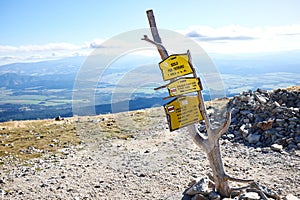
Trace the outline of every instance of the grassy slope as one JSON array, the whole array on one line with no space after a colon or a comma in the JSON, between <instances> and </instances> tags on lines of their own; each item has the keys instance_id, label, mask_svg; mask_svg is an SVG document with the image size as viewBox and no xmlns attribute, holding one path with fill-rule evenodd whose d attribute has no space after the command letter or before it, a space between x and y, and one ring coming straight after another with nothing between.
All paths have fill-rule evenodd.
<instances>
[{"instance_id":1,"label":"grassy slope","mask_svg":"<svg viewBox=\"0 0 300 200\"><path fill-rule=\"evenodd\" d=\"M145 130L153 125L166 120L163 109L161 108L153 108L149 109L111 114L72 118L68 118L61 121L49 120L16 121L0 123L0 160L5 157L16 158L24 160L42 156L42 152L51 152L55 153L59 148L63 148L72 145L78 145L83 139L88 141L88 136L82 137L82 135L87 135L91 136L89 139L93 139L92 135L95 134L98 136L109 138L126 139L134 137L134 133L138 130ZM207 106L222 107L227 104L228 99L224 99L221 101L213 101L205 103ZM300 90L300 86L294 86L286 89L290 90ZM27 151L34 147L35 151Z\"/></svg>"},{"instance_id":2,"label":"grassy slope","mask_svg":"<svg viewBox=\"0 0 300 200\"><path fill-rule=\"evenodd\" d=\"M0 123L0 162L6 159L21 160L25 160L42 156L45 153L56 153L58 149L67 147L71 145L78 145L82 140L86 141L90 139L93 140L93 135L95 135L107 138L127 139L133 137L135 131L147 127L164 119L164 113L162 108L153 108L150 109L111 114L92 116L65 118L67 119L56 121L52 119L42 120L14 121Z\"/></svg>"}]
</instances>

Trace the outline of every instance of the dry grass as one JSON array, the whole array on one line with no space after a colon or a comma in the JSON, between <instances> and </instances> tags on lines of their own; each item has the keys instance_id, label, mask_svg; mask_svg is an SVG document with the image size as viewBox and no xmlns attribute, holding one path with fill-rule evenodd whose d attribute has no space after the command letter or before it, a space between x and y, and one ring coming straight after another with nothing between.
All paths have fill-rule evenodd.
<instances>
[{"instance_id":1,"label":"dry grass","mask_svg":"<svg viewBox=\"0 0 300 200\"><path fill-rule=\"evenodd\" d=\"M46 152L56 152L60 148L70 145L77 145L80 141L79 137L76 135L76 131L73 123L67 120L62 121L46 120L37 120L33 121L21 121L0 123L0 157L8 156L12 156L22 160L27 159L35 158L41 156L41 153Z\"/></svg>"},{"instance_id":2,"label":"dry grass","mask_svg":"<svg viewBox=\"0 0 300 200\"><path fill-rule=\"evenodd\" d=\"M114 114L99 115L95 116L79 117L75 120L76 128L82 137L84 141L88 141L95 140L101 138L105 138L112 139L110 138L123 139L128 139L136 136L136 131L147 130L152 127L159 123L161 123L165 116L162 107L156 108L141 110L125 112Z\"/></svg>"},{"instance_id":3,"label":"dry grass","mask_svg":"<svg viewBox=\"0 0 300 200\"><path fill-rule=\"evenodd\" d=\"M86 142L101 138L107 138L128 139L136 136L137 131L145 130L146 131L154 127L159 124L165 124L164 120L166 120L164 111L162 107L154 108L142 110L125 112L113 114L69 118L61 121L47 120L16 121L0 123L0 157L11 157L23 160L39 157L46 152L56 153L58 149L78 144L83 140ZM207 106L211 105L216 106L217 104L226 105L229 99L220 99L222 100L207 103Z\"/></svg>"},{"instance_id":4,"label":"dry grass","mask_svg":"<svg viewBox=\"0 0 300 200\"><path fill-rule=\"evenodd\" d=\"M289 91L298 91L299 93L300 89L300 86L292 86L285 88Z\"/></svg>"}]
</instances>

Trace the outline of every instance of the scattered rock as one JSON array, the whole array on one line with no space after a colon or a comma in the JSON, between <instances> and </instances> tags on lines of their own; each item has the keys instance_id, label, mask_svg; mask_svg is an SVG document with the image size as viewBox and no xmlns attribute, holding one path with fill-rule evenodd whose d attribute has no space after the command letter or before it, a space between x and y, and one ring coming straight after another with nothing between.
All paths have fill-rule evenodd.
<instances>
[{"instance_id":1,"label":"scattered rock","mask_svg":"<svg viewBox=\"0 0 300 200\"><path fill-rule=\"evenodd\" d=\"M281 152L283 150L283 146L279 144L272 144L271 147L272 150Z\"/></svg>"},{"instance_id":2,"label":"scattered rock","mask_svg":"<svg viewBox=\"0 0 300 200\"><path fill-rule=\"evenodd\" d=\"M248 192L246 193L245 193L241 195L240 194L239 200L260 200L261 198L259 194L255 192Z\"/></svg>"},{"instance_id":3,"label":"scattered rock","mask_svg":"<svg viewBox=\"0 0 300 200\"><path fill-rule=\"evenodd\" d=\"M61 121L65 119L60 116L57 116L55 119L55 121Z\"/></svg>"},{"instance_id":4,"label":"scattered rock","mask_svg":"<svg viewBox=\"0 0 300 200\"><path fill-rule=\"evenodd\" d=\"M232 115L232 123L227 133L223 137L223 138L248 144L255 147L269 147L273 144L278 144L282 145L282 149L288 151L294 149L300 149L300 114L299 110L300 104L300 92L295 90L289 90L279 89L272 91L267 91L259 89L255 91L244 92L234 97L229 103L229 108L234 108Z\"/></svg>"},{"instance_id":5,"label":"scattered rock","mask_svg":"<svg viewBox=\"0 0 300 200\"><path fill-rule=\"evenodd\" d=\"M221 196L217 193L215 191L211 191L209 194L209 199L212 200L220 200L221 198Z\"/></svg>"},{"instance_id":6,"label":"scattered rock","mask_svg":"<svg viewBox=\"0 0 300 200\"><path fill-rule=\"evenodd\" d=\"M255 143L259 142L261 136L258 134L249 134L246 139L247 139L247 141L251 144L257 144Z\"/></svg>"},{"instance_id":7,"label":"scattered rock","mask_svg":"<svg viewBox=\"0 0 300 200\"><path fill-rule=\"evenodd\" d=\"M201 194L205 195L209 193L209 186L208 188L209 183L209 179L205 178L201 178L203 179L199 179L201 180L199 181L186 191L186 194L192 196L197 194Z\"/></svg>"},{"instance_id":8,"label":"scattered rock","mask_svg":"<svg viewBox=\"0 0 300 200\"><path fill-rule=\"evenodd\" d=\"M257 123L257 127L263 129L261 130L265 131L271 128L273 123L273 120L267 120L269 121L265 121L259 122Z\"/></svg>"},{"instance_id":9,"label":"scattered rock","mask_svg":"<svg viewBox=\"0 0 300 200\"><path fill-rule=\"evenodd\" d=\"M208 200L210 199L201 194L197 194L195 195L190 199L193 200Z\"/></svg>"},{"instance_id":10,"label":"scattered rock","mask_svg":"<svg viewBox=\"0 0 300 200\"><path fill-rule=\"evenodd\" d=\"M1 185L6 194L4 199L67 199L71 198L78 199L181 199L183 190L192 177L205 177L210 170L205 153L196 146L191 141L185 129L179 130L170 134L165 129L167 120L161 118L158 124L146 130L138 130L132 129L135 139L125 141L109 138L100 139L100 132L97 128L101 122L105 128L107 123L115 124L110 117L91 118L80 135L84 137L93 137L93 143L85 142L86 148L74 148L68 145L64 147L61 154L55 155L45 151L42 157L27 161L23 165L16 164L1 162L0 177L5 183ZM288 195L286 199L299 196L299 188L300 180L296 173L300 170L300 151L295 148L300 149L300 131L298 107L299 97L289 96L293 92L287 91L277 92L279 97L274 97L274 93L259 90L234 98L236 103L230 102L235 109L232 116L233 122L225 140L221 140L221 148L225 166L228 172L239 178L252 178L273 189L283 197L289 192L295 195ZM219 195L214 192L213 186L197 185L199 181L193 181L189 189L192 196L186 195L188 199L219 199ZM281 145L283 149L296 149L285 154L275 152L273 144ZM267 122L273 120L272 125L264 130L258 126L258 122ZM41 150L32 146L23 149L25 153L41 152ZM237 199L242 195L244 199L250 198L243 194L245 190L231 195L231 199ZM267 101L263 105L254 97L253 93L257 93ZM263 191L270 200L275 199L272 195L259 188L258 191ZM52 143L59 148L60 141L53 140L47 144ZM254 199L258 198L257 194L262 197L261 192L255 192ZM286 100L281 100L281 96L285 94ZM247 145L239 144L232 141L238 141ZM248 190L247 194L253 192Z\"/></svg>"},{"instance_id":11,"label":"scattered rock","mask_svg":"<svg viewBox=\"0 0 300 200\"><path fill-rule=\"evenodd\" d=\"M299 200L299 198L298 198L292 194L289 194L283 199L288 200Z\"/></svg>"}]
</instances>

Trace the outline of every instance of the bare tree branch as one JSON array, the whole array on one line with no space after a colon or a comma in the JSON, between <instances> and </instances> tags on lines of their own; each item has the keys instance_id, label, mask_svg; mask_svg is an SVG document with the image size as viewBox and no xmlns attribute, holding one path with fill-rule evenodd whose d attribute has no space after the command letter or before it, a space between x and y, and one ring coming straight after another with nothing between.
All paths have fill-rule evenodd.
<instances>
[{"instance_id":1,"label":"bare tree branch","mask_svg":"<svg viewBox=\"0 0 300 200\"><path fill-rule=\"evenodd\" d=\"M240 182L247 183L252 182L255 180L243 179L236 178L229 176L231 175L226 174L225 177L226 179L231 181Z\"/></svg>"},{"instance_id":2,"label":"bare tree branch","mask_svg":"<svg viewBox=\"0 0 300 200\"><path fill-rule=\"evenodd\" d=\"M232 191L240 191L245 189L250 188L250 185L245 185L247 186L240 187L234 188L236 187L231 188Z\"/></svg>"},{"instance_id":3,"label":"bare tree branch","mask_svg":"<svg viewBox=\"0 0 300 200\"><path fill-rule=\"evenodd\" d=\"M189 134L190 134L193 140L197 145L198 146L205 151L207 151L207 147L206 142L207 144L207 139L204 138L199 131L195 124L194 124L187 126L188 130Z\"/></svg>"},{"instance_id":4,"label":"bare tree branch","mask_svg":"<svg viewBox=\"0 0 300 200\"><path fill-rule=\"evenodd\" d=\"M218 131L216 131L213 133L217 135L214 136L218 139L225 133L226 133L229 128L229 127L231 123L231 114L232 110L230 110L226 112L226 120L223 125L223 126L218 129Z\"/></svg>"}]
</instances>

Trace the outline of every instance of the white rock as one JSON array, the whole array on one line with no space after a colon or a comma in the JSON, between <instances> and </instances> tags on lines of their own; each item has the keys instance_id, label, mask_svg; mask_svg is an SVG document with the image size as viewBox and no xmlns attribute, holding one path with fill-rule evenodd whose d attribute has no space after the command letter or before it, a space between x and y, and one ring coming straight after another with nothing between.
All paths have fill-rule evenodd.
<instances>
[{"instance_id":1,"label":"white rock","mask_svg":"<svg viewBox=\"0 0 300 200\"><path fill-rule=\"evenodd\" d=\"M209 180L205 178L205 180L203 177L200 181L195 184L189 189L186 192L186 194L192 196L196 194L207 194L209 193L209 189L208 184L209 184Z\"/></svg>"},{"instance_id":2,"label":"white rock","mask_svg":"<svg viewBox=\"0 0 300 200\"><path fill-rule=\"evenodd\" d=\"M254 192L249 192L242 194L239 199L248 200L260 200L261 199L258 193Z\"/></svg>"},{"instance_id":3,"label":"white rock","mask_svg":"<svg viewBox=\"0 0 300 200\"><path fill-rule=\"evenodd\" d=\"M272 144L271 147L272 150L281 152L283 150L283 146L278 144Z\"/></svg>"},{"instance_id":4,"label":"white rock","mask_svg":"<svg viewBox=\"0 0 300 200\"><path fill-rule=\"evenodd\" d=\"M288 200L299 200L299 198L298 198L292 194L289 194L283 199Z\"/></svg>"}]
</instances>

